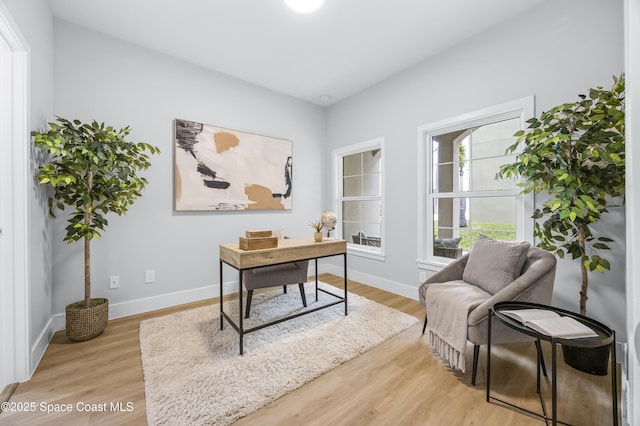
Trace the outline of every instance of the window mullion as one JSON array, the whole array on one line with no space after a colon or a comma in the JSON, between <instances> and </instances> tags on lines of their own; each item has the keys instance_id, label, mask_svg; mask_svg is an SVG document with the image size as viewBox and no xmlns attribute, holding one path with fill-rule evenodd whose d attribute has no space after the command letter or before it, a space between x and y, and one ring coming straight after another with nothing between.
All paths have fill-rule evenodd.
<instances>
[{"instance_id":1,"label":"window mullion","mask_svg":"<svg viewBox=\"0 0 640 426\"><path fill-rule=\"evenodd\" d=\"M502 189L500 190L469 191L447 192L430 192L429 197L433 199L465 198L472 198L495 197L512 197L520 195L520 190L516 189Z\"/></svg>"}]
</instances>

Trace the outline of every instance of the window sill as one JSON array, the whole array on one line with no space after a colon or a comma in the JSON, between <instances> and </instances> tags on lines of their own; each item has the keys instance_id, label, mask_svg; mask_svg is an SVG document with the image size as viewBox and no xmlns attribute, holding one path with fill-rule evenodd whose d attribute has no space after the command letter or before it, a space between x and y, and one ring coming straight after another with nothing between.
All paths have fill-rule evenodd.
<instances>
[{"instance_id":1,"label":"window sill","mask_svg":"<svg viewBox=\"0 0 640 426\"><path fill-rule=\"evenodd\" d=\"M380 261L386 261L386 255L381 251L376 251L362 247L361 246L349 243L347 249L347 253L351 255L370 259Z\"/></svg>"},{"instance_id":2,"label":"window sill","mask_svg":"<svg viewBox=\"0 0 640 426\"><path fill-rule=\"evenodd\" d=\"M437 272L441 270L445 266L457 259L449 259L434 257L432 257L428 259L417 259L416 261L418 269L422 270L426 270L432 272Z\"/></svg>"}]
</instances>

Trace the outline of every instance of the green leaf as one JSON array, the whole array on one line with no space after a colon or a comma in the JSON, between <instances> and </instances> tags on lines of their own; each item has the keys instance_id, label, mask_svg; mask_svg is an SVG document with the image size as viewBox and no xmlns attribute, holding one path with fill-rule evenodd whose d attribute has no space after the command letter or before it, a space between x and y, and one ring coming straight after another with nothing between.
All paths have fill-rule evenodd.
<instances>
[{"instance_id":1,"label":"green leaf","mask_svg":"<svg viewBox=\"0 0 640 426\"><path fill-rule=\"evenodd\" d=\"M610 249L609 246L606 245L602 243L597 243L593 244L593 247L597 249L601 249L608 250Z\"/></svg>"}]
</instances>

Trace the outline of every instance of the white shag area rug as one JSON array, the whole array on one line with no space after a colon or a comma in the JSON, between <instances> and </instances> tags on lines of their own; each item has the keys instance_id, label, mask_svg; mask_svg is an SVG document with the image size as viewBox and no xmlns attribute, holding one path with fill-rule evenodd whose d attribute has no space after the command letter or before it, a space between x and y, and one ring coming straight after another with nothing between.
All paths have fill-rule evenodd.
<instances>
[{"instance_id":1,"label":"white shag area rug","mask_svg":"<svg viewBox=\"0 0 640 426\"><path fill-rule=\"evenodd\" d=\"M140 325L140 340L145 387L147 420L149 425L227 425L251 413L345 362L373 348L393 336L419 322L416 318L349 292L348 297L348 315L344 316L344 305L340 304L244 335L244 355L239 357L239 335L225 320L224 330L220 330L219 304L198 308L143 321ZM281 287L271 291L254 295L251 310L251 318L245 321L245 329L284 316L304 310L298 286L289 286L288 293L284 294ZM335 301L333 297L319 291L319 301L315 301L314 283L305 283L308 310ZM224 302L225 312L238 322L238 302L230 300ZM344 291L321 282L319 286L339 295Z\"/></svg>"}]
</instances>

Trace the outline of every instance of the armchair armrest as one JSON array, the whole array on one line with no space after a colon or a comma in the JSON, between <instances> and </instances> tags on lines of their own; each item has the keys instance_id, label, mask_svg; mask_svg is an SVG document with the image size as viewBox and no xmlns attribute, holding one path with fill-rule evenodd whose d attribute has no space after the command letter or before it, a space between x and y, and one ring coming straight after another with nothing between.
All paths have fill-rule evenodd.
<instances>
[{"instance_id":1,"label":"armchair armrest","mask_svg":"<svg viewBox=\"0 0 640 426\"><path fill-rule=\"evenodd\" d=\"M426 306L425 295L426 297L426 291L429 285L434 284L457 280L461 280L468 258L468 253L450 263L434 274L421 284L419 288L419 300L421 304Z\"/></svg>"}]
</instances>

